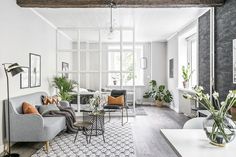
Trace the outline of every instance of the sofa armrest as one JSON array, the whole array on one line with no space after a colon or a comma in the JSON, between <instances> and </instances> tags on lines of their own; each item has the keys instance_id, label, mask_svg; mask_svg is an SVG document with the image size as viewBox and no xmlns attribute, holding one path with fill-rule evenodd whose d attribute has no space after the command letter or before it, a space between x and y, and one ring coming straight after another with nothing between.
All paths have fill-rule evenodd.
<instances>
[{"instance_id":1,"label":"sofa armrest","mask_svg":"<svg viewBox=\"0 0 236 157\"><path fill-rule=\"evenodd\" d=\"M60 101L59 104L63 107L65 108L70 106L70 103L67 101Z\"/></svg>"},{"instance_id":2,"label":"sofa armrest","mask_svg":"<svg viewBox=\"0 0 236 157\"><path fill-rule=\"evenodd\" d=\"M18 130L24 131L28 130L35 131L42 131L44 127L44 121L42 116L38 114L16 114L15 116L14 114L14 119L11 120L11 127L12 129L17 131Z\"/></svg>"}]
</instances>

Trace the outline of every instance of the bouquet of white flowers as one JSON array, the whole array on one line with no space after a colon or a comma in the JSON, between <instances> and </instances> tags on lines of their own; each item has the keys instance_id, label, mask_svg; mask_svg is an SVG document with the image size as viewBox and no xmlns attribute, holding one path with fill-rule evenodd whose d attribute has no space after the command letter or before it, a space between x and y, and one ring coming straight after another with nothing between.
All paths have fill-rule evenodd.
<instances>
[{"instance_id":1,"label":"bouquet of white flowers","mask_svg":"<svg viewBox=\"0 0 236 157\"><path fill-rule=\"evenodd\" d=\"M210 112L210 116L208 116L204 122L203 126L208 138L209 138L212 144L219 146L223 146L233 140L235 136L235 125L233 121L229 118L228 112L231 108L236 102L236 95L234 92L230 91L224 102L223 100L220 104L219 97L219 93L215 92L212 95L212 102L209 94L204 94L204 88L200 86L196 86L195 88L194 86L195 94L193 95L185 94L183 98L195 100Z\"/></svg>"}]
</instances>

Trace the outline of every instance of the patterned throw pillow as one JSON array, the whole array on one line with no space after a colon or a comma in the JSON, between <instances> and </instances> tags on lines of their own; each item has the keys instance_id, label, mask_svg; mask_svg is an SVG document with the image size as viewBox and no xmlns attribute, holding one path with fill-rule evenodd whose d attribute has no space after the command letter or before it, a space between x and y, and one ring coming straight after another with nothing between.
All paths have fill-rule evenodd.
<instances>
[{"instance_id":1,"label":"patterned throw pillow","mask_svg":"<svg viewBox=\"0 0 236 157\"><path fill-rule=\"evenodd\" d=\"M116 97L108 96L108 104L111 105L118 105L123 106L124 104L124 96L122 95L123 96Z\"/></svg>"},{"instance_id":2,"label":"patterned throw pillow","mask_svg":"<svg viewBox=\"0 0 236 157\"><path fill-rule=\"evenodd\" d=\"M59 102L58 97L56 96L48 97L50 96L43 96L42 99L42 101L44 105L53 104L58 104Z\"/></svg>"},{"instance_id":3,"label":"patterned throw pillow","mask_svg":"<svg viewBox=\"0 0 236 157\"><path fill-rule=\"evenodd\" d=\"M22 106L23 114L39 114L39 113L35 106L29 103L25 102L23 102Z\"/></svg>"}]
</instances>

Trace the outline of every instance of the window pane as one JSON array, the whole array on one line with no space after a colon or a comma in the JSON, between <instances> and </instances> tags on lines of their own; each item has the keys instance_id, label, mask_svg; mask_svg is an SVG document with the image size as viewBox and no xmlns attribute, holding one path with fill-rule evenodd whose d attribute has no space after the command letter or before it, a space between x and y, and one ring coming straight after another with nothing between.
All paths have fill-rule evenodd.
<instances>
[{"instance_id":1,"label":"window pane","mask_svg":"<svg viewBox=\"0 0 236 157\"><path fill-rule=\"evenodd\" d=\"M120 52L108 52L108 70L111 71L119 71L120 69Z\"/></svg>"},{"instance_id":2,"label":"window pane","mask_svg":"<svg viewBox=\"0 0 236 157\"><path fill-rule=\"evenodd\" d=\"M120 86L120 73L109 73L108 76L108 85L111 86Z\"/></svg>"},{"instance_id":3,"label":"window pane","mask_svg":"<svg viewBox=\"0 0 236 157\"><path fill-rule=\"evenodd\" d=\"M123 61L122 66L122 70L125 71L132 72L133 70L133 52L130 52L126 51L128 52L123 52L122 57L123 58L122 63Z\"/></svg>"},{"instance_id":4,"label":"window pane","mask_svg":"<svg viewBox=\"0 0 236 157\"><path fill-rule=\"evenodd\" d=\"M122 82L123 86L132 86L133 84L133 73L122 73Z\"/></svg>"},{"instance_id":5,"label":"window pane","mask_svg":"<svg viewBox=\"0 0 236 157\"><path fill-rule=\"evenodd\" d=\"M194 71L192 75L191 83L193 88L196 84L197 86L197 44L196 40L193 40L191 44L191 53L192 51L191 56L191 67L192 71Z\"/></svg>"}]
</instances>

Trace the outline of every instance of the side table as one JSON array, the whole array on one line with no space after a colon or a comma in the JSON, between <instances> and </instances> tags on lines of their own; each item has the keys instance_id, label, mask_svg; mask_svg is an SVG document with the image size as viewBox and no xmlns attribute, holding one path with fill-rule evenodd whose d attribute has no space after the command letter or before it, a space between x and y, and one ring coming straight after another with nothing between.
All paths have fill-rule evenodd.
<instances>
[{"instance_id":1,"label":"side table","mask_svg":"<svg viewBox=\"0 0 236 157\"><path fill-rule=\"evenodd\" d=\"M104 131L105 133L104 120L105 111L104 110L93 112L83 112L83 121L87 121L92 123L91 127L89 127L89 130L83 133L89 136L89 144L91 141L91 137L94 136L98 136L102 135L103 136L103 140L105 143Z\"/></svg>"}]
</instances>

